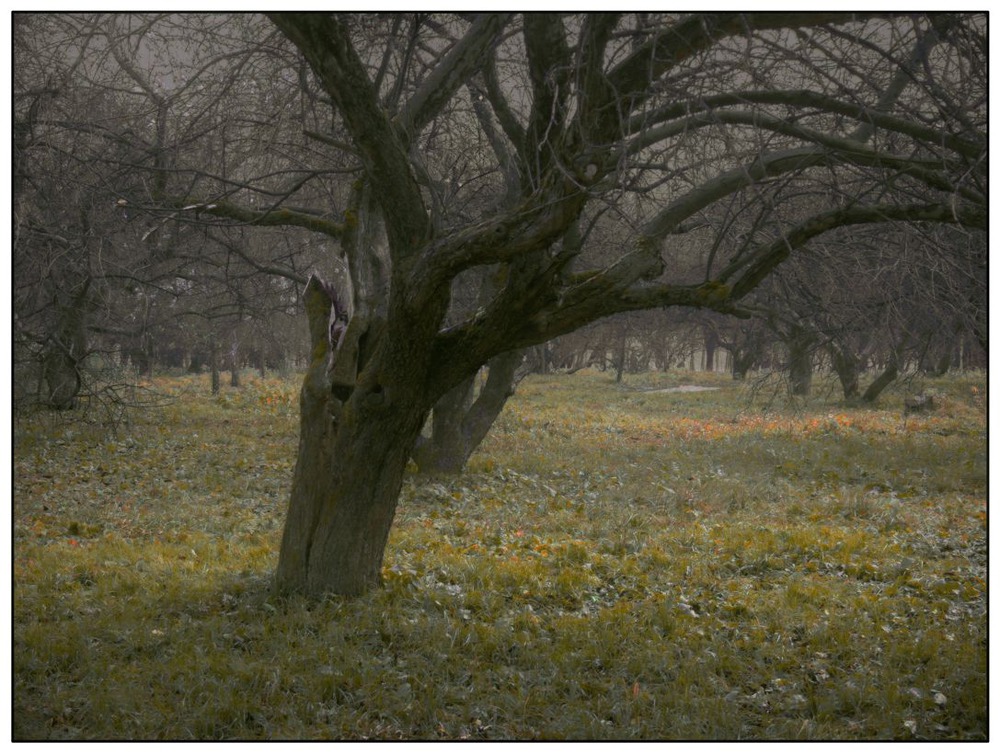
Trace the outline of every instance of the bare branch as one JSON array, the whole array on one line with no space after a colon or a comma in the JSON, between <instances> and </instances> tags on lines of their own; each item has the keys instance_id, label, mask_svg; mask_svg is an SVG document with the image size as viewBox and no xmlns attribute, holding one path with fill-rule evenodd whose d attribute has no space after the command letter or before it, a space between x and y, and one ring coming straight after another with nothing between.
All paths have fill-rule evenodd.
<instances>
[{"instance_id":1,"label":"bare branch","mask_svg":"<svg viewBox=\"0 0 1000 754\"><path fill-rule=\"evenodd\" d=\"M503 27L509 19L511 14L491 14L479 16L469 30L433 69L416 92L411 96L396 119L399 128L411 137L423 128L470 78L475 73L482 68L485 57L498 40Z\"/></svg>"},{"instance_id":2,"label":"bare branch","mask_svg":"<svg viewBox=\"0 0 1000 754\"><path fill-rule=\"evenodd\" d=\"M656 35L613 69L608 76L609 83L627 106L624 110L631 112L651 95L649 84L685 60L707 49L722 38L752 31L857 22L879 15L870 13L816 12L757 12L753 13L719 13L697 14L683 19L664 32Z\"/></svg>"},{"instance_id":3,"label":"bare branch","mask_svg":"<svg viewBox=\"0 0 1000 754\"><path fill-rule=\"evenodd\" d=\"M430 220L403 143L379 104L377 94L355 49L342 19L335 15L276 13L268 16L302 52L343 116L346 125L361 154L367 172L372 181L384 214L390 247L395 255L406 256L425 242L430 232Z\"/></svg>"},{"instance_id":4,"label":"bare branch","mask_svg":"<svg viewBox=\"0 0 1000 754\"><path fill-rule=\"evenodd\" d=\"M514 146L522 161L526 161L526 156L524 152L526 141L525 130L512 111L504 95L497 78L495 57L489 60L483 71L483 78L488 99L506 136Z\"/></svg>"},{"instance_id":5,"label":"bare branch","mask_svg":"<svg viewBox=\"0 0 1000 754\"><path fill-rule=\"evenodd\" d=\"M629 149L654 143L662 138L651 128L654 124L701 113L732 105L757 104L776 104L820 109L827 112L845 115L865 123L909 136L930 146L943 147L970 159L978 159L987 147L985 134L979 143L874 109L841 100L816 92L800 89L796 90L744 91L717 95L683 103L673 103L661 109L634 116L629 123L629 132L639 134ZM684 127L664 126L664 134L673 135L682 131ZM698 122L684 120L685 124L692 125Z\"/></svg>"},{"instance_id":6,"label":"bare branch","mask_svg":"<svg viewBox=\"0 0 1000 754\"><path fill-rule=\"evenodd\" d=\"M254 210L224 201L196 201L175 199L167 203L183 212L189 212L196 215L205 214L263 227L273 227L280 226L299 227L318 232L336 239L342 239L349 230L350 220L338 223L306 211L281 208L262 210Z\"/></svg>"},{"instance_id":7,"label":"bare branch","mask_svg":"<svg viewBox=\"0 0 1000 754\"><path fill-rule=\"evenodd\" d=\"M570 81L569 50L566 42L562 19L556 14L527 14L524 19L524 37L527 53L529 77L533 92L533 100L527 133L526 156L536 178L550 165L554 153L560 150L564 128Z\"/></svg>"},{"instance_id":8,"label":"bare branch","mask_svg":"<svg viewBox=\"0 0 1000 754\"><path fill-rule=\"evenodd\" d=\"M761 248L750 257L728 267L720 273L719 280L726 284L738 270L743 270L732 284L729 300L736 301L748 294L773 270L795 250L813 238L835 228L852 225L893 221L928 222L956 224L985 231L988 227L988 214L985 207L958 207L948 203L926 204L863 206L859 205L818 214L785 232L782 237Z\"/></svg>"}]
</instances>

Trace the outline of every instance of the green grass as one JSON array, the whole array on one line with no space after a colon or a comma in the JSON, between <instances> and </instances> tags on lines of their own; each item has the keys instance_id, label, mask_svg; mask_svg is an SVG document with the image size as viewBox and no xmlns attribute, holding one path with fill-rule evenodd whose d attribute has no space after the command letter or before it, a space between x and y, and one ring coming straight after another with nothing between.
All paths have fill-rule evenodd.
<instances>
[{"instance_id":1,"label":"green grass","mask_svg":"<svg viewBox=\"0 0 1000 754\"><path fill-rule=\"evenodd\" d=\"M986 495L985 375L933 381L941 408L934 414L902 421L902 393L889 395L879 409L846 408L826 396L791 406L716 377L682 372L629 376L622 386L603 373L528 378L461 477L408 476L385 561L385 588L357 600L277 600L269 591L296 445L296 383L254 379L213 399L204 378L163 378L153 386L172 400L109 438L90 426L24 418L15 428L13 730L15 739L896 739L979 740L987 738ZM688 381L720 388L700 393L655 392Z\"/></svg>"}]
</instances>

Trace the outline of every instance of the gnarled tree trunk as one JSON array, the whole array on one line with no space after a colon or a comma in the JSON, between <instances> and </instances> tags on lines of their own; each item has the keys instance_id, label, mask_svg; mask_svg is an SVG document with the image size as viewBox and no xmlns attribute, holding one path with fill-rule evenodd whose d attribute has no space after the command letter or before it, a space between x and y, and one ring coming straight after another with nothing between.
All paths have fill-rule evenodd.
<instances>
[{"instance_id":1,"label":"gnarled tree trunk","mask_svg":"<svg viewBox=\"0 0 1000 754\"><path fill-rule=\"evenodd\" d=\"M342 332L336 303L330 288L313 276L304 293L313 355L300 395L300 441L275 583L279 593L358 595L379 584L385 546L392 523L406 465L433 401L422 393L420 379L408 379L406 364L387 362L375 354L361 374L356 371L369 327L360 316Z\"/></svg>"},{"instance_id":2,"label":"gnarled tree trunk","mask_svg":"<svg viewBox=\"0 0 1000 754\"><path fill-rule=\"evenodd\" d=\"M662 86L689 72L674 70L727 38L756 30L858 22L854 13L818 18L812 14L718 14L686 17L659 30L642 31L628 54L616 43L625 29L615 14L597 14L569 23L559 15L523 14L520 25L526 84L510 104L496 63L510 15L478 14L458 39L451 38L408 95L411 53L388 48L376 73L371 45L355 50L351 19L337 14L273 14L269 17L302 54L350 138L345 151L339 130L318 140L356 160L362 176L352 187L342 222L325 220L330 211L250 211L225 201L197 204L213 215L272 225L289 224L319 230L340 241L348 264L354 315L344 332L334 337L335 301L316 277L306 287L313 354L302 392L300 447L277 575L277 588L287 592L358 594L376 584L406 464L434 403L499 353L545 342L604 317L644 309L683 305L736 314L736 305L793 252L835 227L893 220L955 222L986 229L985 206L952 188L946 161L933 170L893 154L887 169L913 172L944 196L924 204L862 203L798 217L771 241L751 241L729 264L711 261L704 284L671 282L663 246L696 216L763 180L803 176L811 167L880 164L881 152L849 138L817 133L764 111L728 111L722 101L682 103L675 115L661 107ZM794 139L787 148L754 152L656 209L636 206L633 239L596 244L600 255L583 255L581 243L605 211L596 207L623 187L622 157L671 143L672 136L715 123L717 115ZM479 177L464 184L436 171L420 133L440 118L451 123L448 106L463 87L469 88L483 138L494 148L498 191L481 192ZM453 283L468 271L497 265L503 274L494 297L459 321L445 324ZM918 141L945 142L971 164L985 161L985 147L914 124ZM808 387L811 351L804 351L800 383ZM468 386L449 397L457 408L468 404ZM448 213L448 198L466 196L462 212ZM385 243L368 232L373 217L384 227ZM398 65L407 74L395 85L383 76ZM861 111L865 120L881 112L882 100ZM815 96L787 104L812 111ZM878 126L898 129L895 118L879 115ZM480 194L501 200L477 207Z\"/></svg>"}]
</instances>

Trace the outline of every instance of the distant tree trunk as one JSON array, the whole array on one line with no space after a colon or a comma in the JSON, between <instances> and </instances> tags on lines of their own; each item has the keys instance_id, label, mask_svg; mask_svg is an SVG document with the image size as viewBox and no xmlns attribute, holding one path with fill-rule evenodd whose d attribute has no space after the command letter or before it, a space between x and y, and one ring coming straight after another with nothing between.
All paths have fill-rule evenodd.
<instances>
[{"instance_id":1,"label":"distant tree trunk","mask_svg":"<svg viewBox=\"0 0 1000 754\"><path fill-rule=\"evenodd\" d=\"M731 349L730 353L731 355L732 375L734 380L744 380L756 361L756 354L753 349Z\"/></svg>"},{"instance_id":2,"label":"distant tree trunk","mask_svg":"<svg viewBox=\"0 0 1000 754\"><path fill-rule=\"evenodd\" d=\"M899 372L898 367L898 363L893 359L865 391L862 397L866 403L874 403L882 392L893 382L897 379Z\"/></svg>"},{"instance_id":3,"label":"distant tree trunk","mask_svg":"<svg viewBox=\"0 0 1000 754\"><path fill-rule=\"evenodd\" d=\"M731 371L734 380L744 380L752 369L760 365L763 360L762 356L764 348L763 325L752 324L749 328L738 330L731 340L722 344L729 350Z\"/></svg>"},{"instance_id":4,"label":"distant tree trunk","mask_svg":"<svg viewBox=\"0 0 1000 754\"><path fill-rule=\"evenodd\" d=\"M154 364L154 347L152 335L146 334L144 337L144 348L142 352L142 360L141 367L139 371L140 376L150 378L153 376Z\"/></svg>"},{"instance_id":5,"label":"distant tree trunk","mask_svg":"<svg viewBox=\"0 0 1000 754\"><path fill-rule=\"evenodd\" d=\"M153 370L153 337L145 328L137 339L126 345L124 352L130 360L138 376L143 377L151 377Z\"/></svg>"},{"instance_id":6,"label":"distant tree trunk","mask_svg":"<svg viewBox=\"0 0 1000 754\"><path fill-rule=\"evenodd\" d=\"M935 377L942 377L949 371L952 365L954 350L954 344L938 351L937 354L927 353L922 359L921 368L928 376ZM956 338L960 337L956 334Z\"/></svg>"},{"instance_id":7,"label":"distant tree trunk","mask_svg":"<svg viewBox=\"0 0 1000 754\"><path fill-rule=\"evenodd\" d=\"M835 344L830 344L827 349L830 354L833 367L841 384L845 400L851 400L857 398L860 393L859 383L862 360L845 347L841 347Z\"/></svg>"},{"instance_id":8,"label":"distant tree trunk","mask_svg":"<svg viewBox=\"0 0 1000 754\"><path fill-rule=\"evenodd\" d=\"M970 325L976 341L984 354L988 354L988 340L989 316L986 304L976 309L972 318Z\"/></svg>"},{"instance_id":9,"label":"distant tree trunk","mask_svg":"<svg viewBox=\"0 0 1000 754\"><path fill-rule=\"evenodd\" d=\"M936 363L935 372L935 376L945 376L952 366L953 353L949 350L944 353Z\"/></svg>"},{"instance_id":10,"label":"distant tree trunk","mask_svg":"<svg viewBox=\"0 0 1000 754\"><path fill-rule=\"evenodd\" d=\"M615 383L621 383L626 364L628 333L627 328L623 327L620 339L618 345L618 351L614 359L615 375Z\"/></svg>"},{"instance_id":11,"label":"distant tree trunk","mask_svg":"<svg viewBox=\"0 0 1000 754\"><path fill-rule=\"evenodd\" d=\"M220 392L220 374L218 354L218 348L216 342L212 340L210 347L211 392L214 396Z\"/></svg>"},{"instance_id":12,"label":"distant tree trunk","mask_svg":"<svg viewBox=\"0 0 1000 754\"><path fill-rule=\"evenodd\" d=\"M806 396L810 394L813 371L813 348L815 344L815 336L803 327L794 326L786 340L786 344L788 351L788 375L791 394L797 396Z\"/></svg>"},{"instance_id":13,"label":"distant tree trunk","mask_svg":"<svg viewBox=\"0 0 1000 754\"><path fill-rule=\"evenodd\" d=\"M46 403L52 408L58 410L70 410L76 407L78 397L82 387L81 364L87 349L86 327L87 297L91 281L89 277L62 310L55 332L49 339L44 352L42 374L47 387Z\"/></svg>"},{"instance_id":14,"label":"distant tree trunk","mask_svg":"<svg viewBox=\"0 0 1000 754\"><path fill-rule=\"evenodd\" d=\"M77 400L82 384L79 368L79 361L72 344L58 338L51 342L44 357L43 366L43 374L47 389L47 404L52 408L58 410L70 410L76 407Z\"/></svg>"},{"instance_id":15,"label":"distant tree trunk","mask_svg":"<svg viewBox=\"0 0 1000 754\"><path fill-rule=\"evenodd\" d=\"M474 377L470 377L441 398L434 407L432 414L432 432L430 437L420 437L412 457L421 471L432 473L458 473L463 469L471 456L479 446L516 387L518 370L524 357L524 350L506 352L489 361L487 381L477 399L473 402Z\"/></svg>"},{"instance_id":16,"label":"distant tree trunk","mask_svg":"<svg viewBox=\"0 0 1000 754\"><path fill-rule=\"evenodd\" d=\"M240 387L240 371L238 357L238 346L234 343L230 352L230 386L236 388Z\"/></svg>"},{"instance_id":17,"label":"distant tree trunk","mask_svg":"<svg viewBox=\"0 0 1000 754\"><path fill-rule=\"evenodd\" d=\"M551 373L551 367L549 355L549 345L546 343L533 347L537 350L539 362L539 373L544 375Z\"/></svg>"},{"instance_id":18,"label":"distant tree trunk","mask_svg":"<svg viewBox=\"0 0 1000 754\"><path fill-rule=\"evenodd\" d=\"M719 342L718 335L710 328L704 328L704 335L705 361L704 371L715 372L715 360L716 352Z\"/></svg>"}]
</instances>

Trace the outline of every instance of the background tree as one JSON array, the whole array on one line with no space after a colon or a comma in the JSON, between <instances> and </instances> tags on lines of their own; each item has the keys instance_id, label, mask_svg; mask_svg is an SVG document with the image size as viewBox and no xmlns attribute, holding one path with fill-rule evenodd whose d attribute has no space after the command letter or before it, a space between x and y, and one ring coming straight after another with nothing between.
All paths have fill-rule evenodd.
<instances>
[{"instance_id":1,"label":"background tree","mask_svg":"<svg viewBox=\"0 0 1000 754\"><path fill-rule=\"evenodd\" d=\"M907 227L888 237L878 226L864 226L831 232L798 257L785 264L753 293L749 306L783 346L790 391L795 395L808 395L814 368L828 364L840 381L845 400L872 403L907 370L935 374L947 369L958 344L974 342L974 323L956 310L955 302L966 300L978 286L957 270L974 264L958 241L947 253L931 239L935 237ZM862 391L862 377L871 370L877 372ZM947 274L938 259L947 257ZM966 293L956 297L956 286ZM959 349L965 357L968 347Z\"/></svg>"},{"instance_id":2,"label":"background tree","mask_svg":"<svg viewBox=\"0 0 1000 754\"><path fill-rule=\"evenodd\" d=\"M263 229L247 232L244 216L207 221L150 198L177 184L186 190L195 174L183 170L186 161L230 180L234 192L245 175L267 174L274 166L262 141L279 150L286 120L261 113L284 113L288 104L286 82L272 83L267 76L236 79L260 52L268 22L256 16L19 15L15 26L18 145L16 151L15 276L18 282L15 311L19 396L30 398L20 387L39 383L43 401L63 409L74 406L80 393L90 402L99 395L101 371L116 363L148 375L156 364L198 369L210 366L213 341L220 356L216 368L239 368L242 361L270 349L273 365L287 357L275 344L300 340L272 335L275 325L301 309L301 292L311 268L333 276L340 267L319 244L297 235L294 227L276 237ZM271 345L243 342L255 333ZM301 138L301 121L293 131Z\"/></svg>"},{"instance_id":3,"label":"background tree","mask_svg":"<svg viewBox=\"0 0 1000 754\"><path fill-rule=\"evenodd\" d=\"M15 373L19 375L15 395L21 405L33 398L24 387L33 372L38 375L38 399L56 410L74 408L82 392L93 398L98 388L86 363L106 364L114 355L106 351L102 355L92 333L110 327L122 314L114 280L130 276L141 261L130 258L124 245L137 239L119 231L118 209L107 185L124 178L119 171L101 170L88 158L96 148L122 156L128 151L127 145L107 135L127 127L129 115L121 110L113 92L75 85L74 79L85 64L91 38L66 32L56 17L30 17L17 19L14 172ZM105 123L69 134L66 120L78 111L104 112ZM50 35L61 36L69 47L58 54L43 43Z\"/></svg>"}]
</instances>

